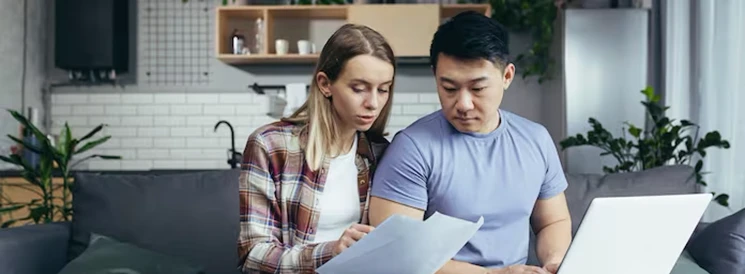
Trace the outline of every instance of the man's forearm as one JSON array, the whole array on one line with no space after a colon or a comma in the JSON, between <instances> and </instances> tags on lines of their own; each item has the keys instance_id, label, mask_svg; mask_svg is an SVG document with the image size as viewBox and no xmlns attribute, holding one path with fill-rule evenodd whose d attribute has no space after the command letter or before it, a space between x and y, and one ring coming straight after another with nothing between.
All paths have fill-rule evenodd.
<instances>
[{"instance_id":1,"label":"man's forearm","mask_svg":"<svg viewBox=\"0 0 745 274\"><path fill-rule=\"evenodd\" d=\"M450 260L442 267L435 274L483 274L487 273L487 269L479 266L464 262L452 260Z\"/></svg>"},{"instance_id":2,"label":"man's forearm","mask_svg":"<svg viewBox=\"0 0 745 274\"><path fill-rule=\"evenodd\" d=\"M567 219L550 224L537 233L536 237L537 241L536 246L536 254L542 265L553 263L560 263L565 256L571 242L571 221Z\"/></svg>"}]
</instances>

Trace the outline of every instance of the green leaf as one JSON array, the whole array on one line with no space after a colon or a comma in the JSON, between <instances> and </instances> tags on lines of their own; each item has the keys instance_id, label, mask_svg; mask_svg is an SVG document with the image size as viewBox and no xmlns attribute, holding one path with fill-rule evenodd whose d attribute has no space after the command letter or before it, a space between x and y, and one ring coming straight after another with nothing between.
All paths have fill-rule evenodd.
<instances>
[{"instance_id":1,"label":"green leaf","mask_svg":"<svg viewBox=\"0 0 745 274\"><path fill-rule=\"evenodd\" d=\"M45 134L41 131L34 125L25 117L20 113L14 110L8 110L14 118L15 119L27 130L28 130L37 137L37 139L41 140L45 140L46 138Z\"/></svg>"},{"instance_id":2,"label":"green leaf","mask_svg":"<svg viewBox=\"0 0 745 274\"><path fill-rule=\"evenodd\" d=\"M725 194L720 194L713 199L719 204L725 207L729 207L729 201L728 203L729 198L729 195Z\"/></svg>"},{"instance_id":3,"label":"green leaf","mask_svg":"<svg viewBox=\"0 0 745 274\"><path fill-rule=\"evenodd\" d=\"M641 129L636 127L632 125L630 125L630 128L628 130L629 134L637 138L639 137L642 131Z\"/></svg>"},{"instance_id":4,"label":"green leaf","mask_svg":"<svg viewBox=\"0 0 745 274\"><path fill-rule=\"evenodd\" d=\"M658 102L660 98L661 97L657 96L654 92L654 89L650 86L648 86L640 92L643 94L644 94L648 102Z\"/></svg>"},{"instance_id":5,"label":"green leaf","mask_svg":"<svg viewBox=\"0 0 745 274\"><path fill-rule=\"evenodd\" d=\"M8 220L10 221L6 221L1 224L0 223L0 228L7 228L11 226L17 222L17 220Z\"/></svg>"},{"instance_id":6,"label":"green leaf","mask_svg":"<svg viewBox=\"0 0 745 274\"><path fill-rule=\"evenodd\" d=\"M49 214L51 211L51 209L47 207L43 206L36 206L38 207L33 207L30 209L29 216L34 222L38 224L42 219L49 219Z\"/></svg>"},{"instance_id":7,"label":"green leaf","mask_svg":"<svg viewBox=\"0 0 745 274\"><path fill-rule=\"evenodd\" d=\"M91 149L107 141L112 137L110 136L106 136L97 140L89 142L84 145L79 150L75 151L74 155L75 154L79 154Z\"/></svg>"},{"instance_id":8,"label":"green leaf","mask_svg":"<svg viewBox=\"0 0 745 274\"><path fill-rule=\"evenodd\" d=\"M68 143L70 142L70 138L68 134L69 127L63 127L63 128L60 133L58 142L57 143L57 151L65 158L68 154Z\"/></svg>"},{"instance_id":9,"label":"green leaf","mask_svg":"<svg viewBox=\"0 0 745 274\"><path fill-rule=\"evenodd\" d=\"M84 136L77 141L82 142L90 138L94 135L100 131L106 126L105 124L101 124L92 130Z\"/></svg>"},{"instance_id":10,"label":"green leaf","mask_svg":"<svg viewBox=\"0 0 745 274\"><path fill-rule=\"evenodd\" d=\"M12 140L22 145L24 149L27 149L35 153L39 154L43 154L42 149L37 146L30 143L25 140L18 139L18 138L9 134L7 136Z\"/></svg>"},{"instance_id":11,"label":"green leaf","mask_svg":"<svg viewBox=\"0 0 745 274\"><path fill-rule=\"evenodd\" d=\"M0 214L5 213L7 213L15 211L23 208L26 205L22 205L22 204L20 205L16 205L4 207L0 207Z\"/></svg>"},{"instance_id":12,"label":"green leaf","mask_svg":"<svg viewBox=\"0 0 745 274\"><path fill-rule=\"evenodd\" d=\"M109 155L93 155L96 157L107 160L118 160L123 158L121 156Z\"/></svg>"},{"instance_id":13,"label":"green leaf","mask_svg":"<svg viewBox=\"0 0 745 274\"><path fill-rule=\"evenodd\" d=\"M11 158L4 156L0 155L0 160L1 160L8 163L19 166L22 166L22 164Z\"/></svg>"},{"instance_id":14,"label":"green leaf","mask_svg":"<svg viewBox=\"0 0 745 274\"><path fill-rule=\"evenodd\" d=\"M702 170L703 165L703 161L702 160L698 160L695 166L695 172L698 173Z\"/></svg>"}]
</instances>

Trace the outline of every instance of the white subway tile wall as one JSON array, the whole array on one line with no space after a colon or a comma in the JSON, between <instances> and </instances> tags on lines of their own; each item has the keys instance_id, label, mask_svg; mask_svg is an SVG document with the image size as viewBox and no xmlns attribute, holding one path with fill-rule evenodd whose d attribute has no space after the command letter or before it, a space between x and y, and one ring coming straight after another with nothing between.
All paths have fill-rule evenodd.
<instances>
[{"instance_id":1,"label":"white subway tile wall","mask_svg":"<svg viewBox=\"0 0 745 274\"><path fill-rule=\"evenodd\" d=\"M90 160L81 165L80 169L109 170L186 169L210 169L229 168L227 161L231 140L229 127L222 125L215 131L214 126L219 120L226 120L234 127L236 150L242 153L247 138L258 126L277 120L269 115L271 98L267 96L248 93L166 93L162 94L144 93L117 93L95 94L60 93L52 95L51 117L54 133L58 133L66 122L78 138L100 124L107 124L106 130L97 136L111 135L112 139L88 153L122 156L123 160ZM421 117L440 108L436 93L399 93L395 95L388 127L389 139L397 132Z\"/></svg>"}]
</instances>

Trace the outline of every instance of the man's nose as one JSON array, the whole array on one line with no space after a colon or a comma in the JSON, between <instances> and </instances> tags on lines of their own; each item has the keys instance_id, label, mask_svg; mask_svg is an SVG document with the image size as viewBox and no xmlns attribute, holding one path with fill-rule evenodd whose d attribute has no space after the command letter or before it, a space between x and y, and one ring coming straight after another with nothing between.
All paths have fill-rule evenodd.
<instances>
[{"instance_id":1,"label":"man's nose","mask_svg":"<svg viewBox=\"0 0 745 274\"><path fill-rule=\"evenodd\" d=\"M472 100L472 97L470 93L466 91L461 91L458 96L457 99L456 105L456 109L461 112L466 112L473 109L474 108Z\"/></svg>"}]
</instances>

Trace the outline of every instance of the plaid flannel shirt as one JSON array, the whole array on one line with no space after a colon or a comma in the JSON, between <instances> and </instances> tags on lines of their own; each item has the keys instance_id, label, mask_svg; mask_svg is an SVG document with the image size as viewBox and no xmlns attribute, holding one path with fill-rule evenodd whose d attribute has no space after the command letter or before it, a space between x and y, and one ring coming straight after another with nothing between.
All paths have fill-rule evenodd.
<instances>
[{"instance_id":1,"label":"plaid flannel shirt","mask_svg":"<svg viewBox=\"0 0 745 274\"><path fill-rule=\"evenodd\" d=\"M330 160L325 160L320 170L315 172L308 167L300 144L305 141L304 135L299 134L300 126L280 121L259 128L249 137L244 151L239 185L240 205L240 233L238 243L241 270L245 273L315 273L315 269L331 259L333 247L330 243L312 243L319 217L318 203L317 199L325 182ZM373 142L364 134L358 134L358 148L355 162L358 170L358 181L361 216L360 223L368 225L368 201L371 179L376 161L375 148L386 149L388 142L382 137Z\"/></svg>"}]
</instances>

